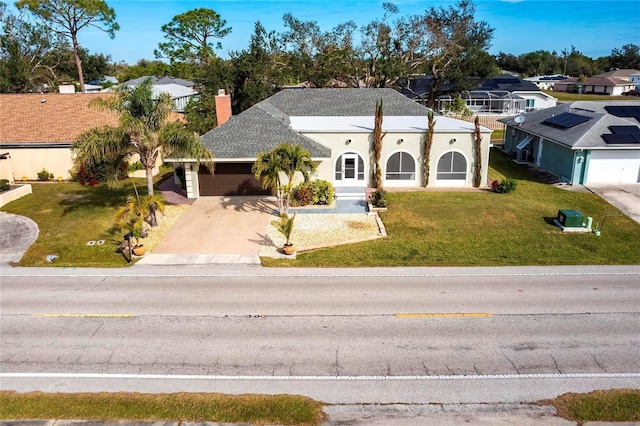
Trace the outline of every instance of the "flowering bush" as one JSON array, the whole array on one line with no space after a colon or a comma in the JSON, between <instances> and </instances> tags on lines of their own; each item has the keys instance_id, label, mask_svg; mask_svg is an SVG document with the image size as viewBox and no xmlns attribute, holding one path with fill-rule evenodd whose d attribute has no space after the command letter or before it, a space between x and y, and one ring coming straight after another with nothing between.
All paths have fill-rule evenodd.
<instances>
[{"instance_id":1,"label":"flowering bush","mask_svg":"<svg viewBox=\"0 0 640 426\"><path fill-rule=\"evenodd\" d=\"M106 182L106 179L112 166L108 161L102 161L100 162L84 165L79 168L75 176L77 181L82 185L95 186ZM128 164L124 163L118 171L118 180L125 179L127 176L127 172Z\"/></svg>"}]
</instances>

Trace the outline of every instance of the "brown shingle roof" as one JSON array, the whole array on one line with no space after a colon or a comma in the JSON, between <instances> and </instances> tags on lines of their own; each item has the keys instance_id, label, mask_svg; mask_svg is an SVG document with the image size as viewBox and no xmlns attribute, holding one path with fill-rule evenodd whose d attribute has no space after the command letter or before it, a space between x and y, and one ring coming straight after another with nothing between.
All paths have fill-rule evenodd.
<instances>
[{"instance_id":1,"label":"brown shingle roof","mask_svg":"<svg viewBox=\"0 0 640 426\"><path fill-rule=\"evenodd\" d=\"M0 94L0 144L23 143L71 143L83 132L95 127L106 125L117 125L117 115L112 112L89 107L89 102L98 97L110 96L106 94L56 94Z\"/></svg>"},{"instance_id":2,"label":"brown shingle roof","mask_svg":"<svg viewBox=\"0 0 640 426\"><path fill-rule=\"evenodd\" d=\"M595 77L607 77L620 78L628 81L629 80L629 76L633 74L638 73L639 71L635 69L614 69L616 70L611 70L607 72L602 73L592 76Z\"/></svg>"}]
</instances>

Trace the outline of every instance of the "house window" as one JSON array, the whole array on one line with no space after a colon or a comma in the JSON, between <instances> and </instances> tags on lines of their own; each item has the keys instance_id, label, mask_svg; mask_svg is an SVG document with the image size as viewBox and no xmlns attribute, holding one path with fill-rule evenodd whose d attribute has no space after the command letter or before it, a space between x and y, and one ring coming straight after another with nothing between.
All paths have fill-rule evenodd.
<instances>
[{"instance_id":1,"label":"house window","mask_svg":"<svg viewBox=\"0 0 640 426\"><path fill-rule=\"evenodd\" d=\"M466 180L466 171L467 163L465 158L461 153L452 151L444 154L438 162L437 171L437 180Z\"/></svg>"},{"instance_id":2,"label":"house window","mask_svg":"<svg viewBox=\"0 0 640 426\"><path fill-rule=\"evenodd\" d=\"M386 167L386 180L415 180L415 162L412 156L406 152L397 152L388 159Z\"/></svg>"},{"instance_id":3,"label":"house window","mask_svg":"<svg viewBox=\"0 0 640 426\"><path fill-rule=\"evenodd\" d=\"M535 100L533 99L526 99L526 108L533 108L535 104Z\"/></svg>"}]
</instances>

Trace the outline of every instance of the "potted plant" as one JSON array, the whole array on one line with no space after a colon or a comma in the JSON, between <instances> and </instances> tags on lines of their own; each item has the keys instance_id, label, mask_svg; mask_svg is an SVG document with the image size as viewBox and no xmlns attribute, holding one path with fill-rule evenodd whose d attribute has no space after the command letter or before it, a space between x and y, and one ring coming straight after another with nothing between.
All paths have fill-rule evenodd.
<instances>
[{"instance_id":1,"label":"potted plant","mask_svg":"<svg viewBox=\"0 0 640 426\"><path fill-rule=\"evenodd\" d=\"M296 212L290 218L287 214L283 213L278 221L272 221L272 225L276 227L277 231L281 233L286 239L286 241L282 249L285 255L290 255L295 253L295 247L290 240L293 229Z\"/></svg>"}]
</instances>

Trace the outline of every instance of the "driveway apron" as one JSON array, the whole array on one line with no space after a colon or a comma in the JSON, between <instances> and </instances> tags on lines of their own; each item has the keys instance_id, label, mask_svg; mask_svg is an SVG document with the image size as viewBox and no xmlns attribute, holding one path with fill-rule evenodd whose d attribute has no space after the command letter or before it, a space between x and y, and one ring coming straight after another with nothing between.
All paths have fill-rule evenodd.
<instances>
[{"instance_id":1,"label":"driveway apron","mask_svg":"<svg viewBox=\"0 0 640 426\"><path fill-rule=\"evenodd\" d=\"M231 197L223 196L199 197L167 233L165 237L152 252L139 261L138 264L156 264L160 265L175 264L243 263L259 263L258 253L265 242L265 234L269 222L275 218L275 204L267 198L259 196Z\"/></svg>"},{"instance_id":2,"label":"driveway apron","mask_svg":"<svg viewBox=\"0 0 640 426\"><path fill-rule=\"evenodd\" d=\"M592 185L588 185L589 190L599 195L611 204L619 209L635 221L640 223L640 184L594 184Z\"/></svg>"},{"instance_id":3,"label":"driveway apron","mask_svg":"<svg viewBox=\"0 0 640 426\"><path fill-rule=\"evenodd\" d=\"M19 262L24 253L35 241L39 234L39 229L36 223L27 217L11 214L4 212L0 212L0 263L4 264L12 262Z\"/></svg>"}]
</instances>

